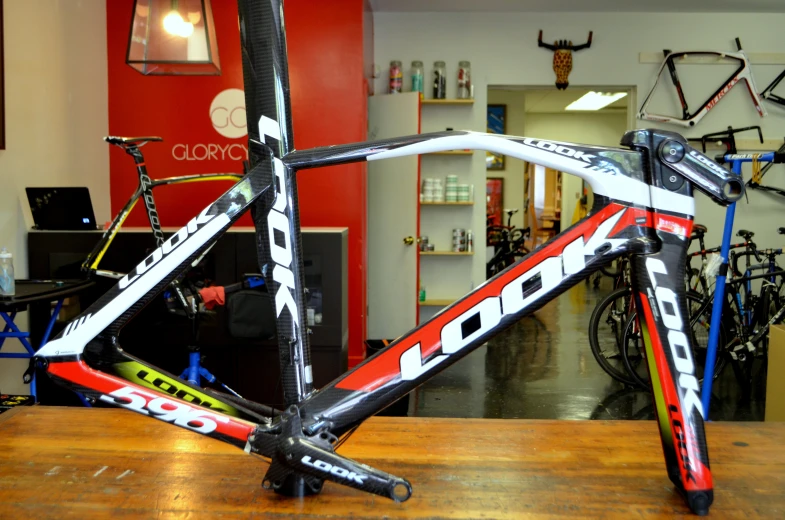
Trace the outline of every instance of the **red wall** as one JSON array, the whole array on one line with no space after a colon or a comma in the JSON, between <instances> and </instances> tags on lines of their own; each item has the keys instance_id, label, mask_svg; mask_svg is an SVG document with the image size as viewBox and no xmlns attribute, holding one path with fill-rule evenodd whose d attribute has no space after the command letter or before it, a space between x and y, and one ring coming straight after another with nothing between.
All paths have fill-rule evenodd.
<instances>
[{"instance_id":1,"label":"red wall","mask_svg":"<svg viewBox=\"0 0 785 520\"><path fill-rule=\"evenodd\" d=\"M227 89L243 89L236 2L212 2L222 72L221 76L143 76L124 63L134 0L107 0L107 25L109 92L109 132L114 135L160 135L165 142L150 144L143 148L149 173L154 178L187 174L241 171L247 143L247 135L234 139L222 136L214 127L227 124L226 117L234 108L236 126L245 125L244 110L235 106L217 106L211 114L211 105L216 95ZM364 79L364 54L372 56L372 29L364 0L333 0L326 2L286 0L285 7L295 147L299 149L365 140L367 124L367 83ZM356 364L363 356L366 331L366 169L364 163L304 171L298 174L298 183L302 226L340 226L349 228L348 260L349 292L349 345L350 365ZM231 183L217 182L158 188L154 194L163 226L181 226L228 188ZM110 154L110 184L112 213L119 211L135 188L137 182L131 158L115 147ZM145 211L138 205L126 222L127 226L147 226ZM253 225L247 216L240 221L240 225Z\"/></svg>"}]
</instances>

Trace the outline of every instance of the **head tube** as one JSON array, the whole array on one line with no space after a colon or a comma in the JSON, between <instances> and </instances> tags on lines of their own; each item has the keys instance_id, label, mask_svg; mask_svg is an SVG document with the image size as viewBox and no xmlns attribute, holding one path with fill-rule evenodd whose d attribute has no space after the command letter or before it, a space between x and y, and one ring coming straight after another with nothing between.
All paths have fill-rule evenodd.
<instances>
[{"instance_id":1,"label":"head tube","mask_svg":"<svg viewBox=\"0 0 785 520\"><path fill-rule=\"evenodd\" d=\"M621 144L637 149L643 149L647 151L652 172L659 172L664 186L677 182L679 177L687 180L694 187L710 197L719 204L727 205L740 199L744 194L744 183L740 177L725 169L710 158L687 144L686 139L677 133L660 130L635 130L625 134ZM674 177L674 172L678 177Z\"/></svg>"}]
</instances>

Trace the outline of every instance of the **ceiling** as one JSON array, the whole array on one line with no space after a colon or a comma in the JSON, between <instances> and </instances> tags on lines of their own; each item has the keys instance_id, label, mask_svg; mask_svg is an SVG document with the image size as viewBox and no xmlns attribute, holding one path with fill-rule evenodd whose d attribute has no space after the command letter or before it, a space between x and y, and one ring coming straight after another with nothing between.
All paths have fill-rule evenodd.
<instances>
[{"instance_id":1,"label":"ceiling","mask_svg":"<svg viewBox=\"0 0 785 520\"><path fill-rule=\"evenodd\" d=\"M638 2L627 0L593 0L589 3L585 0L402 0L370 0L374 12L551 12L705 12L715 12L724 13L733 12L752 13L756 12L775 13L785 13L785 0L658 0L654 2Z\"/></svg>"},{"instance_id":2,"label":"ceiling","mask_svg":"<svg viewBox=\"0 0 785 520\"><path fill-rule=\"evenodd\" d=\"M586 94L591 89L569 88L566 90L558 90L554 89L542 90L525 90L524 104L526 113L556 113L563 112L566 106ZM600 112L626 110L628 101L628 97L624 97L600 110ZM503 88L499 89L494 88L494 90L521 90L512 88L506 89ZM609 92L611 90L602 89Z\"/></svg>"}]
</instances>

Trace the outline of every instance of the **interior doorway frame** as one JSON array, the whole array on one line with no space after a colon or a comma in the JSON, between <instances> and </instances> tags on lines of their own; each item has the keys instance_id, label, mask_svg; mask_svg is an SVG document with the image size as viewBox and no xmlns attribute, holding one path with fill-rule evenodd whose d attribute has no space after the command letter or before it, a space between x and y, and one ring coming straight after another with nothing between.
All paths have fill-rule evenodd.
<instances>
[{"instance_id":1,"label":"interior doorway frame","mask_svg":"<svg viewBox=\"0 0 785 520\"><path fill-rule=\"evenodd\" d=\"M637 98L637 85L572 85L571 83L570 88L575 89L601 91L626 92L627 106L627 131L632 130L637 128L637 109L638 105ZM486 92L486 100L487 98L487 91L492 90L538 91L541 90L557 90L554 84L536 85L520 85L488 84ZM537 137L535 136L521 136L524 137Z\"/></svg>"},{"instance_id":2,"label":"interior doorway frame","mask_svg":"<svg viewBox=\"0 0 785 520\"><path fill-rule=\"evenodd\" d=\"M569 88L579 90L588 90L602 92L626 92L626 132L638 128L637 111L638 104L637 97L637 85L575 85L571 84ZM535 85L531 84L523 85L499 84L488 84L486 87L486 114L489 96L488 93L493 90L504 90L525 92L528 91L556 91L557 89L554 84ZM524 226L530 225L529 218L529 207L523 208L524 213L523 218ZM486 179L494 174L493 170L486 171ZM581 111L578 113L586 113L590 112L601 113L602 109L597 111ZM530 194L524 193L524 200L528 200ZM534 135L524 135L523 137L538 137ZM528 186L524 179L524 190ZM591 207L591 195L588 206ZM565 110L560 113L568 113ZM575 143L578 144L588 144L586 143ZM622 136L620 134L619 142Z\"/></svg>"}]
</instances>

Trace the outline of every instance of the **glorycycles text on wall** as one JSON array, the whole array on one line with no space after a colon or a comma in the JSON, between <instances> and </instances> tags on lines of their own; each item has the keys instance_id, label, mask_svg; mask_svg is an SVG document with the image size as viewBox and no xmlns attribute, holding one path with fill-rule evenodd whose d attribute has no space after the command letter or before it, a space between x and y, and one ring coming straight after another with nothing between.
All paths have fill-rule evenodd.
<instances>
[{"instance_id":1,"label":"glorycycles text on wall","mask_svg":"<svg viewBox=\"0 0 785 520\"><path fill-rule=\"evenodd\" d=\"M240 89L232 88L223 91L217 94L211 103L209 113L211 123L215 131L223 137L231 139L242 139L247 136L247 127L244 92ZM192 144L178 143L173 146L171 152L174 159L180 161L223 161L228 160L241 161L248 160L248 150L245 142L220 144L216 143L204 143Z\"/></svg>"}]
</instances>

